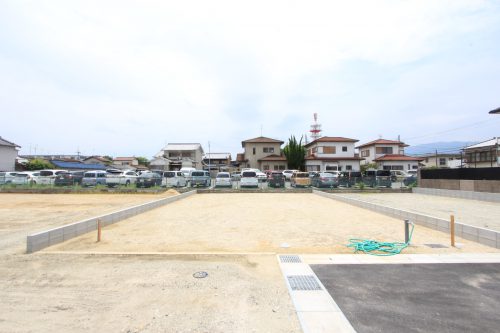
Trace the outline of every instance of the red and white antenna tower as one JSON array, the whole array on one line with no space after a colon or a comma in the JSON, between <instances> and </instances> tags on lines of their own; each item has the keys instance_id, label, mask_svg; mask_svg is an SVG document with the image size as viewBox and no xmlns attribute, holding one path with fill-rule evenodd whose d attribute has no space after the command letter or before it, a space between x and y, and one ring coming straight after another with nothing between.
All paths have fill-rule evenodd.
<instances>
[{"instance_id":1,"label":"red and white antenna tower","mask_svg":"<svg viewBox=\"0 0 500 333\"><path fill-rule=\"evenodd\" d=\"M311 125L310 133L311 140L313 141L320 138L322 130L321 129L321 123L320 125L317 121L317 113L314 113L314 124Z\"/></svg>"}]
</instances>

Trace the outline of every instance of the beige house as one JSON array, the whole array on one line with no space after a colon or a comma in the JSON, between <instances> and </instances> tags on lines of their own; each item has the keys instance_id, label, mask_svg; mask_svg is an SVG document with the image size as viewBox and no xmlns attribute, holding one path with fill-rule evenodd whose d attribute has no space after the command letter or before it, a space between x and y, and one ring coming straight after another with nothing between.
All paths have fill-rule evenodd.
<instances>
[{"instance_id":1,"label":"beige house","mask_svg":"<svg viewBox=\"0 0 500 333\"><path fill-rule=\"evenodd\" d=\"M260 136L262 137L242 141L242 146L244 150L244 154L238 154L237 160L240 164L240 168L254 168L262 170L285 170L287 166L286 158L281 153L281 145L285 143L282 141Z\"/></svg>"},{"instance_id":2,"label":"beige house","mask_svg":"<svg viewBox=\"0 0 500 333\"><path fill-rule=\"evenodd\" d=\"M112 161L111 161L106 158L99 156L91 156L84 159L83 158L83 163L86 164L101 164L108 165L112 163Z\"/></svg>"},{"instance_id":3,"label":"beige house","mask_svg":"<svg viewBox=\"0 0 500 333\"><path fill-rule=\"evenodd\" d=\"M388 140L383 139L379 139L364 144L356 147L359 151L359 155L365 160L361 164L367 164L374 163L376 159L381 157L385 155L404 155L404 148L408 146L402 142L398 141Z\"/></svg>"},{"instance_id":4,"label":"beige house","mask_svg":"<svg viewBox=\"0 0 500 333\"><path fill-rule=\"evenodd\" d=\"M203 149L200 143L168 143L160 152L156 154L150 164L152 168L164 170L179 170L184 167L196 168L197 169L202 169L203 167L202 161L204 153Z\"/></svg>"},{"instance_id":5,"label":"beige house","mask_svg":"<svg viewBox=\"0 0 500 333\"><path fill-rule=\"evenodd\" d=\"M359 140L341 137L322 137L305 145L306 151L305 166L306 164L306 171L360 171L360 162L362 159L355 152L355 143Z\"/></svg>"},{"instance_id":6,"label":"beige house","mask_svg":"<svg viewBox=\"0 0 500 333\"><path fill-rule=\"evenodd\" d=\"M18 151L21 147L16 144L6 140L0 137L0 171L15 171L15 163L18 156Z\"/></svg>"},{"instance_id":7,"label":"beige house","mask_svg":"<svg viewBox=\"0 0 500 333\"><path fill-rule=\"evenodd\" d=\"M139 164L138 160L134 157L117 157L113 159L113 165L116 166L124 166L137 167Z\"/></svg>"},{"instance_id":8,"label":"beige house","mask_svg":"<svg viewBox=\"0 0 500 333\"><path fill-rule=\"evenodd\" d=\"M464 149L465 162L467 167L475 168L490 167L500 167L500 137L494 137L494 138L477 144L466 147Z\"/></svg>"}]
</instances>

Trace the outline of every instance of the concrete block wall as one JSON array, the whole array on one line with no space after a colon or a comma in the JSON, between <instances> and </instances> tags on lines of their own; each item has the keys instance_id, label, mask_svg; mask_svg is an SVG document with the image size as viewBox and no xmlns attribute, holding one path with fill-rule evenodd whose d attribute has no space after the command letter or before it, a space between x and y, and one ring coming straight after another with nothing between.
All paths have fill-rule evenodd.
<instances>
[{"instance_id":1,"label":"concrete block wall","mask_svg":"<svg viewBox=\"0 0 500 333\"><path fill-rule=\"evenodd\" d=\"M416 187L412 189L412 193L431 195L451 197L458 198L476 200L494 202L500 202L500 193L475 192L473 191L460 191L440 189Z\"/></svg>"},{"instance_id":2,"label":"concrete block wall","mask_svg":"<svg viewBox=\"0 0 500 333\"><path fill-rule=\"evenodd\" d=\"M450 234L450 221L435 217L411 212L396 208L376 204L352 198L347 198L337 194L327 193L314 190L313 193L324 197L336 200L362 208L368 209L391 217L398 218L402 220L407 219L416 224L447 233ZM457 222L455 222L455 236L480 243L491 247L500 248L500 232L473 226Z\"/></svg>"},{"instance_id":3,"label":"concrete block wall","mask_svg":"<svg viewBox=\"0 0 500 333\"><path fill-rule=\"evenodd\" d=\"M146 203L128 208L115 212L77 222L27 236L27 253L32 253L81 235L93 231L97 230L97 223L99 219L103 227L120 221L142 213L182 199L196 193L196 191L191 191L182 194Z\"/></svg>"},{"instance_id":4,"label":"concrete block wall","mask_svg":"<svg viewBox=\"0 0 500 333\"><path fill-rule=\"evenodd\" d=\"M436 179L419 179L419 188L430 188L448 190L457 190L468 191L481 192L496 193L500 193L500 181L496 180L458 180Z\"/></svg>"}]
</instances>

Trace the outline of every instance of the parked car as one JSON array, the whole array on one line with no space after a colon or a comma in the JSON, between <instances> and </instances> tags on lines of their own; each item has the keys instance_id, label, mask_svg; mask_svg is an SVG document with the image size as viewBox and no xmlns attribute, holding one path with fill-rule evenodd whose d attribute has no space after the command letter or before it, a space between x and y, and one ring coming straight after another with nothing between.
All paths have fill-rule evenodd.
<instances>
[{"instance_id":1,"label":"parked car","mask_svg":"<svg viewBox=\"0 0 500 333\"><path fill-rule=\"evenodd\" d=\"M254 187L258 188L258 180L257 175L255 171L243 171L241 175L240 187Z\"/></svg>"},{"instance_id":2,"label":"parked car","mask_svg":"<svg viewBox=\"0 0 500 333\"><path fill-rule=\"evenodd\" d=\"M258 169L254 169L254 170L256 173L256 174L258 181L263 182L267 181L267 175L263 172Z\"/></svg>"},{"instance_id":3,"label":"parked car","mask_svg":"<svg viewBox=\"0 0 500 333\"><path fill-rule=\"evenodd\" d=\"M100 185L107 185L107 172L102 170L96 170L94 171L89 171L85 172L83 176L81 185L85 187L95 186Z\"/></svg>"},{"instance_id":4,"label":"parked car","mask_svg":"<svg viewBox=\"0 0 500 333\"><path fill-rule=\"evenodd\" d=\"M286 178L284 179L289 181L291 178L294 172L296 172L299 170L284 170L282 173L284 176Z\"/></svg>"},{"instance_id":5,"label":"parked car","mask_svg":"<svg viewBox=\"0 0 500 333\"><path fill-rule=\"evenodd\" d=\"M54 184L56 186L69 186L78 185L82 183L83 175L84 177L84 172L82 171L72 171L70 172L64 172L57 175L55 179Z\"/></svg>"},{"instance_id":6,"label":"parked car","mask_svg":"<svg viewBox=\"0 0 500 333\"><path fill-rule=\"evenodd\" d=\"M337 178L339 177L341 172L336 170L326 170L328 171L324 171L324 172L332 174L333 176Z\"/></svg>"},{"instance_id":7,"label":"parked car","mask_svg":"<svg viewBox=\"0 0 500 333\"><path fill-rule=\"evenodd\" d=\"M392 170L390 171L391 175L391 181L394 182L400 182L404 180L408 175L405 171L401 170Z\"/></svg>"},{"instance_id":8,"label":"parked car","mask_svg":"<svg viewBox=\"0 0 500 333\"><path fill-rule=\"evenodd\" d=\"M273 171L271 174L269 179L268 180L268 185L269 187L278 188L285 187L285 178L282 172L277 171Z\"/></svg>"},{"instance_id":9,"label":"parked car","mask_svg":"<svg viewBox=\"0 0 500 333\"><path fill-rule=\"evenodd\" d=\"M311 179L311 185L318 188L327 187L331 188L336 187L338 187L339 183L338 182L339 177L336 177L330 173L323 172L321 173L316 173Z\"/></svg>"},{"instance_id":10,"label":"parked car","mask_svg":"<svg viewBox=\"0 0 500 333\"><path fill-rule=\"evenodd\" d=\"M292 176L290 182L291 180L291 186L294 187L307 187L311 186L311 180L309 177L309 173L307 172L294 172Z\"/></svg>"},{"instance_id":11,"label":"parked car","mask_svg":"<svg viewBox=\"0 0 500 333\"><path fill-rule=\"evenodd\" d=\"M15 177L17 173L15 172L0 172L0 185L7 184L11 183L14 178Z\"/></svg>"},{"instance_id":12,"label":"parked car","mask_svg":"<svg viewBox=\"0 0 500 333\"><path fill-rule=\"evenodd\" d=\"M33 185L37 183L37 179L39 175L39 172L31 172L27 171L25 172L21 172L17 173L11 183L15 185Z\"/></svg>"},{"instance_id":13,"label":"parked car","mask_svg":"<svg viewBox=\"0 0 500 333\"><path fill-rule=\"evenodd\" d=\"M65 170L55 170L48 169L44 170L40 170L40 175L38 178L37 183L43 185L54 185L55 180L56 176L62 173L66 173L69 171Z\"/></svg>"},{"instance_id":14,"label":"parked car","mask_svg":"<svg viewBox=\"0 0 500 333\"><path fill-rule=\"evenodd\" d=\"M227 172L220 172L216 175L215 182L215 187L232 187L231 175Z\"/></svg>"},{"instance_id":15,"label":"parked car","mask_svg":"<svg viewBox=\"0 0 500 333\"><path fill-rule=\"evenodd\" d=\"M411 169L413 170L409 170L408 169L407 174L411 176L412 175L414 175L416 178L418 175L418 169Z\"/></svg>"},{"instance_id":16,"label":"parked car","mask_svg":"<svg viewBox=\"0 0 500 333\"><path fill-rule=\"evenodd\" d=\"M179 170L180 171L184 174L184 175L187 182L188 186L190 185L191 177L190 179L192 170L193 171L196 171L196 169L192 167L184 167Z\"/></svg>"},{"instance_id":17,"label":"parked car","mask_svg":"<svg viewBox=\"0 0 500 333\"><path fill-rule=\"evenodd\" d=\"M315 175L319 174L319 172L315 171L309 171L308 173L310 178L312 179Z\"/></svg>"},{"instance_id":18,"label":"parked car","mask_svg":"<svg viewBox=\"0 0 500 333\"><path fill-rule=\"evenodd\" d=\"M234 181L240 181L241 179L241 172L234 172L232 173L231 174L231 179Z\"/></svg>"},{"instance_id":19,"label":"parked car","mask_svg":"<svg viewBox=\"0 0 500 333\"><path fill-rule=\"evenodd\" d=\"M123 185L128 186L132 184L135 184L138 176L137 175L135 171L131 170L126 170L119 173L108 170L107 172L106 179L106 185L109 187L115 187L119 185Z\"/></svg>"},{"instance_id":20,"label":"parked car","mask_svg":"<svg viewBox=\"0 0 500 333\"><path fill-rule=\"evenodd\" d=\"M358 183L362 183L362 176L361 172L355 171L344 171L342 172L341 172L338 178L338 186L341 187L352 187Z\"/></svg>"},{"instance_id":21,"label":"parked car","mask_svg":"<svg viewBox=\"0 0 500 333\"><path fill-rule=\"evenodd\" d=\"M162 173L162 179L161 186L166 187L185 187L187 183L187 182L186 178L183 172L179 171L166 171Z\"/></svg>"},{"instance_id":22,"label":"parked car","mask_svg":"<svg viewBox=\"0 0 500 333\"><path fill-rule=\"evenodd\" d=\"M375 187L386 187L391 188L392 186L391 175L390 170L380 170L368 169L363 177L363 182L366 186Z\"/></svg>"},{"instance_id":23,"label":"parked car","mask_svg":"<svg viewBox=\"0 0 500 333\"><path fill-rule=\"evenodd\" d=\"M156 173L152 172L144 172L136 178L136 187L141 188L141 187L145 188L159 186L162 184L162 177Z\"/></svg>"},{"instance_id":24,"label":"parked car","mask_svg":"<svg viewBox=\"0 0 500 333\"><path fill-rule=\"evenodd\" d=\"M195 170L190 172L190 183L191 187L199 187L197 186L209 187L211 184L211 179L210 174L208 171L200 170Z\"/></svg>"}]
</instances>

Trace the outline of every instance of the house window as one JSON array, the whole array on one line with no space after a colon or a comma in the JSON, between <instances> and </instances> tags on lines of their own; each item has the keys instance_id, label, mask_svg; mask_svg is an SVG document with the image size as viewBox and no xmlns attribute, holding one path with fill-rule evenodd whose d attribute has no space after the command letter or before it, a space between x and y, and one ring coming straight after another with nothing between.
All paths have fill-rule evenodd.
<instances>
[{"instance_id":1,"label":"house window","mask_svg":"<svg viewBox=\"0 0 500 333\"><path fill-rule=\"evenodd\" d=\"M256 153L256 148L254 147L252 148L253 154L254 156Z\"/></svg>"},{"instance_id":2,"label":"house window","mask_svg":"<svg viewBox=\"0 0 500 333\"><path fill-rule=\"evenodd\" d=\"M336 147L323 147L323 153L326 154L335 154L336 152Z\"/></svg>"},{"instance_id":3,"label":"house window","mask_svg":"<svg viewBox=\"0 0 500 333\"><path fill-rule=\"evenodd\" d=\"M263 168L263 170L269 170L269 168L270 170L269 165L264 165Z\"/></svg>"},{"instance_id":4,"label":"house window","mask_svg":"<svg viewBox=\"0 0 500 333\"><path fill-rule=\"evenodd\" d=\"M370 155L370 150L362 150L361 153L361 157L369 157Z\"/></svg>"},{"instance_id":5,"label":"house window","mask_svg":"<svg viewBox=\"0 0 500 333\"><path fill-rule=\"evenodd\" d=\"M446 166L446 158L439 158L439 165L442 166Z\"/></svg>"},{"instance_id":6,"label":"house window","mask_svg":"<svg viewBox=\"0 0 500 333\"><path fill-rule=\"evenodd\" d=\"M286 168L286 166L284 165L280 165L279 168L279 170L285 170Z\"/></svg>"},{"instance_id":7,"label":"house window","mask_svg":"<svg viewBox=\"0 0 500 333\"><path fill-rule=\"evenodd\" d=\"M326 166L325 170L328 171L337 171L338 169L338 167L336 166Z\"/></svg>"},{"instance_id":8,"label":"house window","mask_svg":"<svg viewBox=\"0 0 500 333\"><path fill-rule=\"evenodd\" d=\"M347 146L342 146L342 152L347 152L348 150Z\"/></svg>"},{"instance_id":9,"label":"house window","mask_svg":"<svg viewBox=\"0 0 500 333\"><path fill-rule=\"evenodd\" d=\"M264 153L274 153L274 147L264 147L263 150Z\"/></svg>"},{"instance_id":10,"label":"house window","mask_svg":"<svg viewBox=\"0 0 500 333\"><path fill-rule=\"evenodd\" d=\"M393 148L391 147L376 147L376 154L393 154Z\"/></svg>"},{"instance_id":11,"label":"house window","mask_svg":"<svg viewBox=\"0 0 500 333\"><path fill-rule=\"evenodd\" d=\"M182 157L186 157L191 158L192 156L193 155L189 152L183 152L182 155Z\"/></svg>"},{"instance_id":12,"label":"house window","mask_svg":"<svg viewBox=\"0 0 500 333\"><path fill-rule=\"evenodd\" d=\"M352 170L352 165L346 165L346 170L348 171Z\"/></svg>"},{"instance_id":13,"label":"house window","mask_svg":"<svg viewBox=\"0 0 500 333\"><path fill-rule=\"evenodd\" d=\"M276 171L280 170L279 169L279 166L278 165L274 165L274 168L272 168Z\"/></svg>"}]
</instances>

